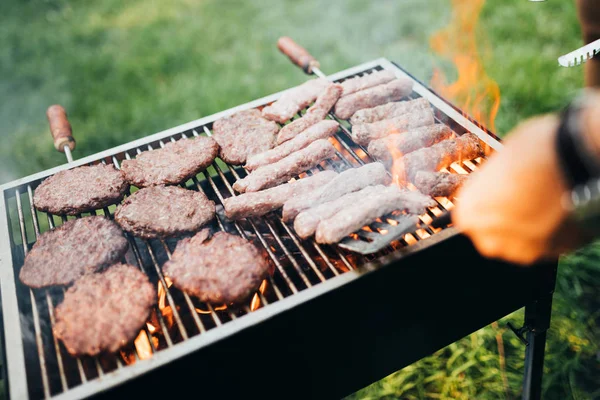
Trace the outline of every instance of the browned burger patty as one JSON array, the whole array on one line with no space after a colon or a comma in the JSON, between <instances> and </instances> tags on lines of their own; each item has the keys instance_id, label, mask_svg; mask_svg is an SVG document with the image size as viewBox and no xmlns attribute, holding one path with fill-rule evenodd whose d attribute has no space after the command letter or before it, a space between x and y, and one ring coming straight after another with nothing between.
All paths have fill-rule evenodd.
<instances>
[{"instance_id":1,"label":"browned burger patty","mask_svg":"<svg viewBox=\"0 0 600 400\"><path fill-rule=\"evenodd\" d=\"M251 109L238 112L230 116L219 119L213 125L213 138L216 140L220 147L219 157L229 164L237 165L245 163L247 158L251 156L268 150L274 147L276 143L276 135L279 130L279 126L275 122L267 120L261 116L261 112L255 109Z\"/></svg>"},{"instance_id":2,"label":"browned burger patty","mask_svg":"<svg viewBox=\"0 0 600 400\"><path fill-rule=\"evenodd\" d=\"M136 236L148 239L153 238L175 236L197 231L215 216L215 204L201 192L187 190L180 187L170 186L168 187L150 187L139 190L125 200L115 211L115 221L125 230Z\"/></svg>"},{"instance_id":3,"label":"browned burger patty","mask_svg":"<svg viewBox=\"0 0 600 400\"><path fill-rule=\"evenodd\" d=\"M92 166L83 166L69 170L59 172L43 181L35 191L33 200L35 207L39 210L55 214L75 215L80 213L97 209L120 202L129 186L120 172L111 165L96 164Z\"/></svg>"},{"instance_id":4,"label":"browned burger patty","mask_svg":"<svg viewBox=\"0 0 600 400\"><path fill-rule=\"evenodd\" d=\"M115 264L102 273L90 274L83 277L67 290L63 301L56 309L56 323L54 327L54 333L64 344L68 352L74 355L96 355L102 352L114 352L134 339L146 321L156 301L156 292L146 275L135 267L125 264Z\"/></svg>"},{"instance_id":5,"label":"browned burger patty","mask_svg":"<svg viewBox=\"0 0 600 400\"><path fill-rule=\"evenodd\" d=\"M93 216L69 221L57 228L42 234L27 255L23 266L20 271L19 278L25 285L36 288L58 285L67 285L85 274L97 271L120 260L128 250L128 242L118 225L103 216Z\"/></svg>"},{"instance_id":6,"label":"browned burger patty","mask_svg":"<svg viewBox=\"0 0 600 400\"><path fill-rule=\"evenodd\" d=\"M122 162L121 169L127 181L138 187L178 184L187 180L199 173L211 164L217 156L219 147L212 138L203 137L196 138L167 143L163 148L144 152L132 160L126 160Z\"/></svg>"},{"instance_id":7,"label":"browned burger patty","mask_svg":"<svg viewBox=\"0 0 600 400\"><path fill-rule=\"evenodd\" d=\"M163 270L172 280L175 286L185 292L197 297L202 301L215 304L221 304L240 303L256 291L268 273L269 265L262 253L250 242L240 237L223 232L215 233L210 239L208 230L204 229L191 238L187 238L180 241L172 255L172 259L164 265Z\"/></svg>"}]
</instances>

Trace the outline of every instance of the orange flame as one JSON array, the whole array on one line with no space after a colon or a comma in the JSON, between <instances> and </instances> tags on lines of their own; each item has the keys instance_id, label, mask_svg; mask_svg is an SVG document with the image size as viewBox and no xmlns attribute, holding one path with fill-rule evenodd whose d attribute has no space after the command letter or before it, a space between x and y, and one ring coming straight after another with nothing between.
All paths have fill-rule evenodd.
<instances>
[{"instance_id":1,"label":"orange flame","mask_svg":"<svg viewBox=\"0 0 600 400\"><path fill-rule=\"evenodd\" d=\"M496 82L486 74L478 49L477 36L481 34L477 29L479 16L485 0L452 0L453 16L450 24L431 37L430 44L433 50L441 56L452 61L457 69L458 79L449 85L446 78L441 70L435 70L431 82L431 86L442 95L463 109L467 114L493 131L496 129L494 124L500 103L500 91Z\"/></svg>"}]
</instances>

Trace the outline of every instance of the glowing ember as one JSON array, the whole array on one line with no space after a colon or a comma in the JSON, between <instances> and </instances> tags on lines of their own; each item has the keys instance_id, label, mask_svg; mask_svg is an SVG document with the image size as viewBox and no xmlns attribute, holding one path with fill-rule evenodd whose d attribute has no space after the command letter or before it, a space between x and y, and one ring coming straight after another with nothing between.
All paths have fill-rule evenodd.
<instances>
[{"instance_id":1,"label":"glowing ember","mask_svg":"<svg viewBox=\"0 0 600 400\"><path fill-rule=\"evenodd\" d=\"M142 360L150 358L153 354L151 345L145 332L142 330L134 341L134 344L137 351L138 357Z\"/></svg>"},{"instance_id":2,"label":"glowing ember","mask_svg":"<svg viewBox=\"0 0 600 400\"><path fill-rule=\"evenodd\" d=\"M385 235L389 232L389 231L385 229L381 229L379 232L380 234Z\"/></svg>"},{"instance_id":3,"label":"glowing ember","mask_svg":"<svg viewBox=\"0 0 600 400\"><path fill-rule=\"evenodd\" d=\"M368 157L366 153L361 149L356 149L358 150L355 150L356 155L358 155L361 159L366 160L368 159Z\"/></svg>"},{"instance_id":4,"label":"glowing ember","mask_svg":"<svg viewBox=\"0 0 600 400\"><path fill-rule=\"evenodd\" d=\"M448 84L446 78L440 69L435 70L432 79L431 84L434 89L463 109L466 113L492 130L495 130L494 122L500 103L500 91L496 82L489 77L485 71L478 49L477 38L481 36L483 32L478 29L478 18L485 0L452 0L453 16L449 25L444 29L438 32L431 38L430 43L433 50L441 56L452 61L455 65L458 76L455 82Z\"/></svg>"},{"instance_id":5,"label":"glowing ember","mask_svg":"<svg viewBox=\"0 0 600 400\"><path fill-rule=\"evenodd\" d=\"M398 221L391 219L386 219L387 223L393 226L394 226L398 225Z\"/></svg>"},{"instance_id":6,"label":"glowing ember","mask_svg":"<svg viewBox=\"0 0 600 400\"><path fill-rule=\"evenodd\" d=\"M450 209L454 208L454 204L449 200L445 197L439 197L435 199L447 210L452 210Z\"/></svg>"},{"instance_id":7,"label":"glowing ember","mask_svg":"<svg viewBox=\"0 0 600 400\"><path fill-rule=\"evenodd\" d=\"M431 235L428 232L423 229L418 229L416 232L416 234L420 237L418 238L424 239L429 237Z\"/></svg>"},{"instance_id":8,"label":"glowing ember","mask_svg":"<svg viewBox=\"0 0 600 400\"><path fill-rule=\"evenodd\" d=\"M258 293L255 293L252 299L250 306L251 311L254 311L258 309L261 305L260 296L259 298Z\"/></svg>"},{"instance_id":9,"label":"glowing ember","mask_svg":"<svg viewBox=\"0 0 600 400\"><path fill-rule=\"evenodd\" d=\"M409 245L415 244L417 241L412 234L406 234L404 237L404 239L407 243Z\"/></svg>"}]
</instances>

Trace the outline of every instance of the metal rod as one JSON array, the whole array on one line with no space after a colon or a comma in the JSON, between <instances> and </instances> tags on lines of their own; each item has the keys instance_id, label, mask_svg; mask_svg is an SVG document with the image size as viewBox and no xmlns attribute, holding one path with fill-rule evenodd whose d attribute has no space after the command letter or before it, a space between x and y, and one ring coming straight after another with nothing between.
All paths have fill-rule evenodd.
<instances>
[{"instance_id":1,"label":"metal rod","mask_svg":"<svg viewBox=\"0 0 600 400\"><path fill-rule=\"evenodd\" d=\"M72 163L73 162L73 158L72 153L68 145L65 145L63 149L68 163Z\"/></svg>"}]
</instances>

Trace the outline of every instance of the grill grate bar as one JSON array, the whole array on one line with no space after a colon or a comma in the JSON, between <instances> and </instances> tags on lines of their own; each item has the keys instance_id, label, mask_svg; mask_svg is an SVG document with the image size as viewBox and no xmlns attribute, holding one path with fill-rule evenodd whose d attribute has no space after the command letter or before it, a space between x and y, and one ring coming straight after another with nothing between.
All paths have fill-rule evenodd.
<instances>
[{"instance_id":1,"label":"grill grate bar","mask_svg":"<svg viewBox=\"0 0 600 400\"><path fill-rule=\"evenodd\" d=\"M43 388L45 397L49 397L50 392L48 374L45 357L43 340L41 334L41 329L38 309L33 290L29 289L32 311L36 341L39 357ZM26 256L28 253L27 237L20 190L16 188L15 192L18 214L19 224L24 254Z\"/></svg>"}]
</instances>

